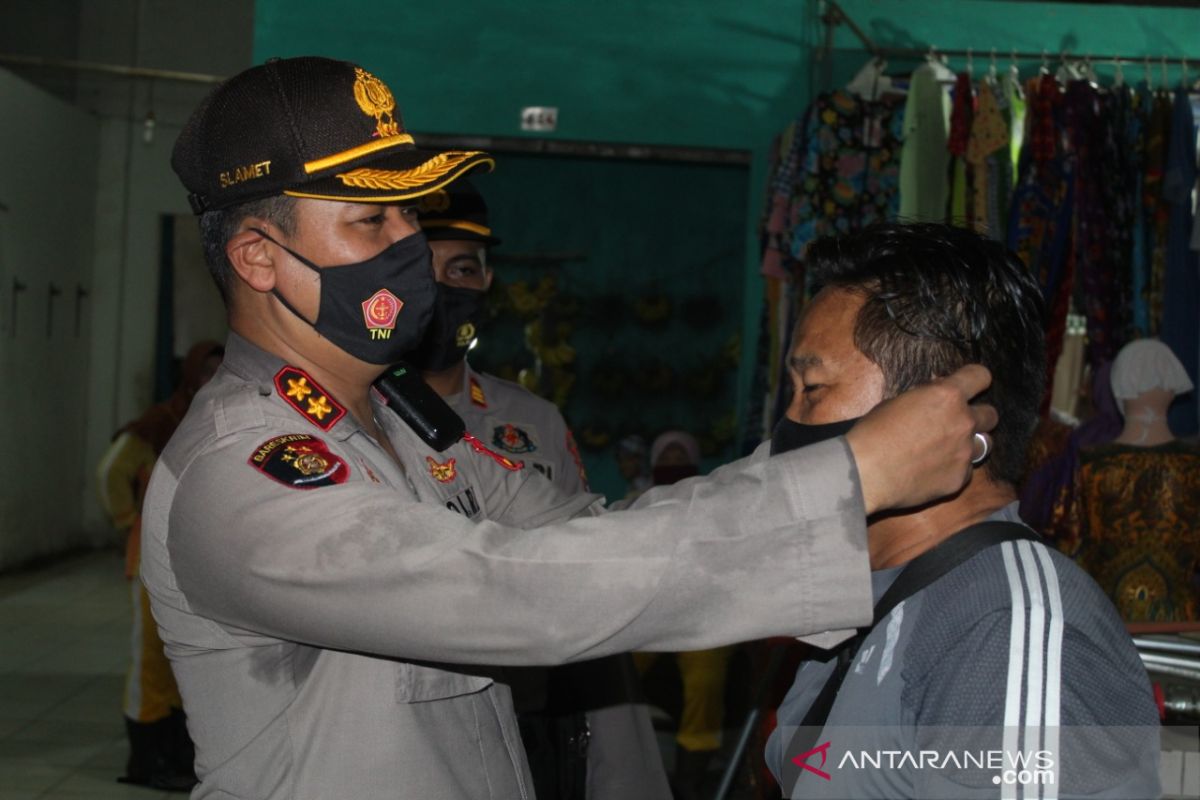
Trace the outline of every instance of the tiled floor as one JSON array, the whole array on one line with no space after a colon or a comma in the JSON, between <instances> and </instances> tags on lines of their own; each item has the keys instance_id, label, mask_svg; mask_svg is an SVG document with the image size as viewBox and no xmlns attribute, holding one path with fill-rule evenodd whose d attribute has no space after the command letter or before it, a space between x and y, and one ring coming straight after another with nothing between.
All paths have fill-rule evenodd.
<instances>
[{"instance_id":1,"label":"tiled floor","mask_svg":"<svg viewBox=\"0 0 1200 800\"><path fill-rule=\"evenodd\" d=\"M74 557L42 569L0 577L0 800L85 800L162 800L187 796L119 784L115 780L123 771L126 748L121 710L123 676L128 657L130 621L128 585L122 576L123 558L113 550Z\"/></svg>"},{"instance_id":2,"label":"tiled floor","mask_svg":"<svg viewBox=\"0 0 1200 800\"><path fill-rule=\"evenodd\" d=\"M186 796L120 784L114 779L122 773L127 752L121 712L124 674L128 657L130 627L129 586L122 576L123 556L113 550L76 556L39 569L0 577L0 800L177 800ZM673 737L660 732L668 767L673 759ZM714 789L719 781L720 760L715 760L709 782ZM734 730L726 734L727 743L737 740Z\"/></svg>"}]
</instances>

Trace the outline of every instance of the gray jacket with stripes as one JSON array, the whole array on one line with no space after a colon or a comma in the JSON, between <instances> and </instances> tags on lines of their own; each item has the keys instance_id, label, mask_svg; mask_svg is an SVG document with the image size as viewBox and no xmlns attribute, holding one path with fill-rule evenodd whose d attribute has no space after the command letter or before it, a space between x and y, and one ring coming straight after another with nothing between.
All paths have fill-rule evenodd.
<instances>
[{"instance_id":1,"label":"gray jacket with stripes","mask_svg":"<svg viewBox=\"0 0 1200 800\"><path fill-rule=\"evenodd\" d=\"M1098 585L1069 559L1040 543L1020 541L989 547L896 607L864 640L814 747L801 752L792 739L833 668L835 659L805 661L778 713L779 726L767 745L767 761L787 796L810 798L1159 798L1159 721L1148 678L1124 624ZM873 573L873 592L877 601L904 568L898 567ZM1015 503L991 518L1018 522Z\"/></svg>"}]
</instances>

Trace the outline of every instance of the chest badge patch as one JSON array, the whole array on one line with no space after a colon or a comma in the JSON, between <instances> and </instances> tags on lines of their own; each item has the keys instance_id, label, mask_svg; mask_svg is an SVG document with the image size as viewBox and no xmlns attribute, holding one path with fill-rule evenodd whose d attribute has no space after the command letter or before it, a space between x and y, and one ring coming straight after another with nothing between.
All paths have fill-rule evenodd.
<instances>
[{"instance_id":1,"label":"chest badge patch","mask_svg":"<svg viewBox=\"0 0 1200 800\"><path fill-rule=\"evenodd\" d=\"M426 460L429 466L431 475L440 483L449 483L453 481L457 474L456 465L456 459L450 458L446 463L440 463L431 457L427 455Z\"/></svg>"},{"instance_id":2,"label":"chest badge patch","mask_svg":"<svg viewBox=\"0 0 1200 800\"><path fill-rule=\"evenodd\" d=\"M538 449L527 432L511 423L494 427L493 433L492 444L496 447L507 452L516 454L529 453Z\"/></svg>"},{"instance_id":3,"label":"chest badge patch","mask_svg":"<svg viewBox=\"0 0 1200 800\"><path fill-rule=\"evenodd\" d=\"M260 445L248 459L249 464L278 482L295 489L309 489L345 483L350 473L347 463L339 456L331 452L323 441L307 434L290 434L272 438Z\"/></svg>"},{"instance_id":4,"label":"chest badge patch","mask_svg":"<svg viewBox=\"0 0 1200 800\"><path fill-rule=\"evenodd\" d=\"M386 288L382 288L362 303L362 309L364 322L372 340L388 340L395 327L398 316L404 304L398 297Z\"/></svg>"},{"instance_id":5,"label":"chest badge patch","mask_svg":"<svg viewBox=\"0 0 1200 800\"><path fill-rule=\"evenodd\" d=\"M312 423L326 432L346 414L346 409L338 403L304 371L292 366L286 366L277 373L274 379L275 386L280 396L293 408Z\"/></svg>"},{"instance_id":6,"label":"chest badge patch","mask_svg":"<svg viewBox=\"0 0 1200 800\"><path fill-rule=\"evenodd\" d=\"M463 434L463 440L477 453L489 457L498 463L502 467L511 471L517 471L524 468L524 463L520 461L514 461L491 450L476 437L468 432Z\"/></svg>"}]
</instances>

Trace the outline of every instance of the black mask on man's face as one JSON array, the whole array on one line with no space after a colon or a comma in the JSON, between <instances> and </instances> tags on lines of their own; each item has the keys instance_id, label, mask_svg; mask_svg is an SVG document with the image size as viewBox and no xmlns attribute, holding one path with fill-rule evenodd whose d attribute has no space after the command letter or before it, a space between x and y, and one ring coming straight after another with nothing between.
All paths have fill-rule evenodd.
<instances>
[{"instance_id":1,"label":"black mask on man's face","mask_svg":"<svg viewBox=\"0 0 1200 800\"><path fill-rule=\"evenodd\" d=\"M485 314L485 292L481 290L451 286L439 283L437 289L438 293L431 324L426 331L424 338L417 350L407 356L407 360L423 372L441 372L460 362L465 356L481 325Z\"/></svg>"},{"instance_id":2,"label":"black mask on man's face","mask_svg":"<svg viewBox=\"0 0 1200 800\"><path fill-rule=\"evenodd\" d=\"M666 464L653 467L652 480L654 485L671 485L685 479L698 475L699 471L697 466L692 464Z\"/></svg>"},{"instance_id":3,"label":"black mask on man's face","mask_svg":"<svg viewBox=\"0 0 1200 800\"><path fill-rule=\"evenodd\" d=\"M793 421L785 416L779 420L773 432L771 443L770 454L774 455L832 439L846 434L859 421L860 417L825 424L807 425Z\"/></svg>"},{"instance_id":4,"label":"black mask on man's face","mask_svg":"<svg viewBox=\"0 0 1200 800\"><path fill-rule=\"evenodd\" d=\"M429 246L423 234L415 233L395 242L370 259L360 262L323 268L269 236L266 232L255 228L256 232L281 248L320 276L320 296L318 316L315 320L306 319L276 288L271 291L288 310L346 353L364 362L385 366L397 361L421 342L433 315L437 286L433 273Z\"/></svg>"}]
</instances>

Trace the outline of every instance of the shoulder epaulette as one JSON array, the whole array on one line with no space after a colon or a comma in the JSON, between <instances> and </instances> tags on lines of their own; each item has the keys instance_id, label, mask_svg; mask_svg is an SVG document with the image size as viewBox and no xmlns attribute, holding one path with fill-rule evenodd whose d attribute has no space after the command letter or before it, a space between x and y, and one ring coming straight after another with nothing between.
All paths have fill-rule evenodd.
<instances>
[{"instance_id":1,"label":"shoulder epaulette","mask_svg":"<svg viewBox=\"0 0 1200 800\"><path fill-rule=\"evenodd\" d=\"M479 381L473 376L469 377L470 397L472 404L482 408L487 408L488 406L485 394Z\"/></svg>"},{"instance_id":2,"label":"shoulder epaulette","mask_svg":"<svg viewBox=\"0 0 1200 800\"><path fill-rule=\"evenodd\" d=\"M346 409L330 396L314 379L301 369L291 366L285 366L275 376L274 383L279 395L292 407L310 422L324 431L329 431L346 413Z\"/></svg>"}]
</instances>

